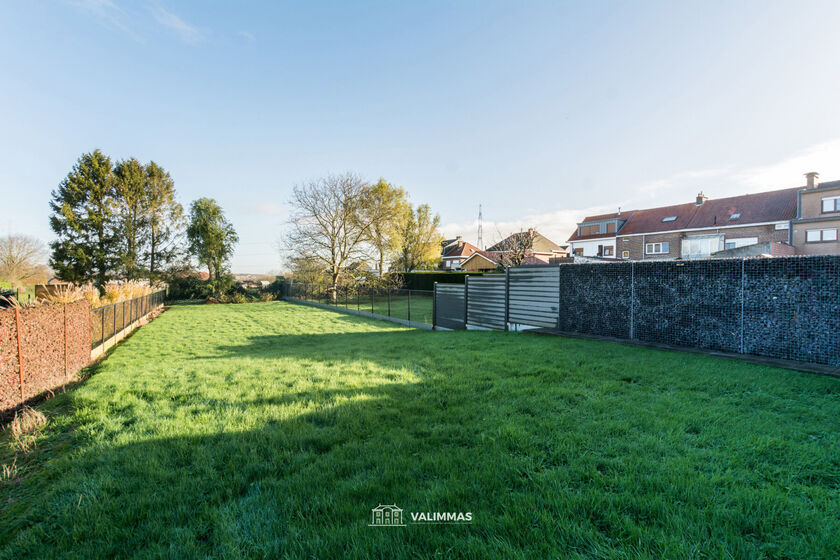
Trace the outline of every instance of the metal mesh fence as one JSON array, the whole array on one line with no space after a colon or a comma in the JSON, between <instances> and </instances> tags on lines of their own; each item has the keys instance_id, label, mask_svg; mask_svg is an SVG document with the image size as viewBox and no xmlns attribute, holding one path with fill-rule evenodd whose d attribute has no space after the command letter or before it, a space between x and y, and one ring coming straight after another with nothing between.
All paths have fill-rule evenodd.
<instances>
[{"instance_id":1,"label":"metal mesh fence","mask_svg":"<svg viewBox=\"0 0 840 560\"><path fill-rule=\"evenodd\" d=\"M433 324L433 291L377 288L361 285L352 285L333 287L328 285L292 283L289 288L288 298L314 302L333 307L367 313L378 316L431 325Z\"/></svg>"},{"instance_id":2,"label":"metal mesh fence","mask_svg":"<svg viewBox=\"0 0 840 560\"><path fill-rule=\"evenodd\" d=\"M92 349L104 344L123 331L136 321L157 307L163 305L166 291L162 290L145 296L111 304L91 310L91 345Z\"/></svg>"}]
</instances>

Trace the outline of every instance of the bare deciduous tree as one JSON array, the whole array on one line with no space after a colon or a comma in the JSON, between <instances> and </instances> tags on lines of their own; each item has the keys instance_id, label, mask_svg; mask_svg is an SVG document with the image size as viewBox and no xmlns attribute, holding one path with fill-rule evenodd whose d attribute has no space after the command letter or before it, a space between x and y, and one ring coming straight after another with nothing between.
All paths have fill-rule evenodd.
<instances>
[{"instance_id":1,"label":"bare deciduous tree","mask_svg":"<svg viewBox=\"0 0 840 560\"><path fill-rule=\"evenodd\" d=\"M536 237L536 232L532 228L528 230L512 234L490 249L500 251L501 264L506 268L521 265L524 260L533 254L534 241Z\"/></svg>"},{"instance_id":2,"label":"bare deciduous tree","mask_svg":"<svg viewBox=\"0 0 840 560\"><path fill-rule=\"evenodd\" d=\"M367 192L369 187L360 177L351 173L331 175L295 186L291 203L293 210L290 232L286 241L292 259L322 266L328 277L331 287L331 297L335 300L338 283L347 265L364 259L364 243L369 232L371 216L363 211Z\"/></svg>"},{"instance_id":3,"label":"bare deciduous tree","mask_svg":"<svg viewBox=\"0 0 840 560\"><path fill-rule=\"evenodd\" d=\"M44 263L47 255L44 244L38 239L24 235L16 234L0 237L0 279L18 285L43 273Z\"/></svg>"}]
</instances>

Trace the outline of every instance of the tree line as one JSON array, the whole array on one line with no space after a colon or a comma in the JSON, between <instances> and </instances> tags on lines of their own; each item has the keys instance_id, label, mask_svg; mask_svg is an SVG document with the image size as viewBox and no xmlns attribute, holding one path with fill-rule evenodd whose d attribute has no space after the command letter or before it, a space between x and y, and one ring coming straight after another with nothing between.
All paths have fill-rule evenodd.
<instances>
[{"instance_id":1,"label":"tree line","mask_svg":"<svg viewBox=\"0 0 840 560\"><path fill-rule=\"evenodd\" d=\"M302 281L326 283L332 286L333 293L342 282L355 280L372 266L381 279L387 270L392 272L409 271L435 268L439 261L442 237L439 230L440 218L427 204L412 206L405 190L382 179L372 185L351 172L325 177L294 186L291 203L292 213L286 244L294 277Z\"/></svg>"},{"instance_id":2,"label":"tree line","mask_svg":"<svg viewBox=\"0 0 840 560\"><path fill-rule=\"evenodd\" d=\"M214 199L202 198L192 202L188 216L179 202L172 177L163 167L153 161L144 164L133 158L114 162L98 149L79 157L72 169L52 193L50 225L57 238L50 244L51 252L49 263L59 279L77 284L92 283L101 287L111 279L146 280L151 284L159 283L171 271L189 268L188 259L193 257L208 268L211 284L218 284L238 239L232 226Z\"/></svg>"}]
</instances>

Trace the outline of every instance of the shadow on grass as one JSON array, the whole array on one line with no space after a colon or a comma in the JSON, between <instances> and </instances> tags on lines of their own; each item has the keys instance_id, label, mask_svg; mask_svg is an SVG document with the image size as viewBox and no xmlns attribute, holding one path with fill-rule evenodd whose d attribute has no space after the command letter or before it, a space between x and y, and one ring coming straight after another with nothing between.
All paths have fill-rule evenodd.
<instances>
[{"instance_id":1,"label":"shadow on grass","mask_svg":"<svg viewBox=\"0 0 840 560\"><path fill-rule=\"evenodd\" d=\"M838 488L836 444L806 437L828 433L834 419L806 424L798 411L746 418L727 399L683 386L677 372L663 389L655 377L686 363L708 363L709 372L723 362L640 350L614 361L625 350L588 342L537 341L499 333L447 333L396 329L385 331L250 336L245 344L220 345L219 352L193 358L198 370L202 361L230 360L243 366L234 375L264 375L258 392L233 381L227 391L208 399L204 393L145 395L96 419L109 431L73 436L74 425L45 437L45 449L70 436L72 442L36 475L5 488L0 538L0 558L65 556L364 558L470 557L475 558L617 557L836 557L840 549L840 523L833 513ZM393 502L409 512L470 511L474 524L369 528L371 507ZM298 371L271 376L246 370L290 358ZM369 320L337 315L335 321L370 325ZM74 408L72 390L54 404ZM660 370L627 371L635 366L658 363Z\"/></svg>"}]
</instances>

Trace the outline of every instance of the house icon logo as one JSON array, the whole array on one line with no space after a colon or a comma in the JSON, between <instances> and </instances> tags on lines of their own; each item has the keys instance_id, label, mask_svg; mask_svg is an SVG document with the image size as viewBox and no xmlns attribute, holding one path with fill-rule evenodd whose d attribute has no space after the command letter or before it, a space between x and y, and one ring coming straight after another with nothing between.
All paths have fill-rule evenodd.
<instances>
[{"instance_id":1,"label":"house icon logo","mask_svg":"<svg viewBox=\"0 0 840 560\"><path fill-rule=\"evenodd\" d=\"M403 522L403 510L394 504L388 505L381 504L372 509L372 514L370 526L406 526Z\"/></svg>"}]
</instances>

